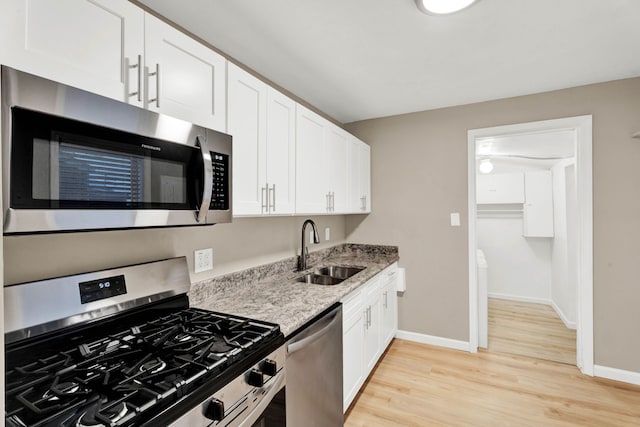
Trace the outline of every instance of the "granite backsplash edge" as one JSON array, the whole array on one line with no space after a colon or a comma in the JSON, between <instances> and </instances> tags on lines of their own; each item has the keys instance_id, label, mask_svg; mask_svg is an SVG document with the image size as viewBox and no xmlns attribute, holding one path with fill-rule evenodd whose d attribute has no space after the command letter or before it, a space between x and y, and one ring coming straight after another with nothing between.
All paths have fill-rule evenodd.
<instances>
[{"instance_id":1,"label":"granite backsplash edge","mask_svg":"<svg viewBox=\"0 0 640 427\"><path fill-rule=\"evenodd\" d=\"M189 292L189 299L192 306L197 305L214 296L217 292L233 287L249 286L253 284L260 283L277 279L282 280L289 280L300 274L297 270L298 256L293 256L282 260L219 276L193 283ZM308 265L315 266L326 260L344 255L349 255L357 257L398 256L398 246L377 245L345 243L308 253Z\"/></svg>"}]
</instances>

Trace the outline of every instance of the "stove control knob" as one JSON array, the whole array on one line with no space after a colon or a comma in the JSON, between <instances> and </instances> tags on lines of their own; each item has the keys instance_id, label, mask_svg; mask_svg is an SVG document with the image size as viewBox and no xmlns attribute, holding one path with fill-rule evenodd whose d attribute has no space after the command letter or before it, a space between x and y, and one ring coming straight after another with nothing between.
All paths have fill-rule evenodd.
<instances>
[{"instance_id":1,"label":"stove control knob","mask_svg":"<svg viewBox=\"0 0 640 427\"><path fill-rule=\"evenodd\" d=\"M221 421L224 417L224 405L223 401L213 398L206 404L202 414L208 419L215 421Z\"/></svg>"},{"instance_id":2,"label":"stove control knob","mask_svg":"<svg viewBox=\"0 0 640 427\"><path fill-rule=\"evenodd\" d=\"M266 375L271 376L271 377L276 375L277 371L277 366L276 361L270 359L266 359L261 362L260 366L260 370Z\"/></svg>"},{"instance_id":3,"label":"stove control knob","mask_svg":"<svg viewBox=\"0 0 640 427\"><path fill-rule=\"evenodd\" d=\"M247 379L247 383L252 386L257 387L262 387L264 384L264 379L263 374L260 370L252 369L248 374Z\"/></svg>"}]
</instances>

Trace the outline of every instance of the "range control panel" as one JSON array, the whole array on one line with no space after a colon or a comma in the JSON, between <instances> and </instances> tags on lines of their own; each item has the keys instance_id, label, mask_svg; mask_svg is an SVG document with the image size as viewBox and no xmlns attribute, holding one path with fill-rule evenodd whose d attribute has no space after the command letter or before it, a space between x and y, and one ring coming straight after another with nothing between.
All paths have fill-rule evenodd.
<instances>
[{"instance_id":1,"label":"range control panel","mask_svg":"<svg viewBox=\"0 0 640 427\"><path fill-rule=\"evenodd\" d=\"M213 181L212 194L210 206L209 210L229 210L229 194L230 190L229 181L229 174L230 170L229 165L229 156L221 153L211 152L211 158L213 173Z\"/></svg>"}]
</instances>

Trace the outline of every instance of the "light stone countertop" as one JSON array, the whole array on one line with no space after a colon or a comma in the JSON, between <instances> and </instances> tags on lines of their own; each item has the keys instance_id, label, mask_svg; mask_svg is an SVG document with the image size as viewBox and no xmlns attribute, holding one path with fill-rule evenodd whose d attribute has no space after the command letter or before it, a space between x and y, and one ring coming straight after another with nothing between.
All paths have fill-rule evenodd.
<instances>
[{"instance_id":1,"label":"light stone countertop","mask_svg":"<svg viewBox=\"0 0 640 427\"><path fill-rule=\"evenodd\" d=\"M190 293L191 306L270 322L279 324L282 331L286 338L303 325L398 260L397 246L383 246L344 244L310 254L308 272L327 265L358 266L367 268L337 285L327 286L301 283L294 280L304 273L295 271L295 257L274 263L211 279L193 284Z\"/></svg>"}]
</instances>

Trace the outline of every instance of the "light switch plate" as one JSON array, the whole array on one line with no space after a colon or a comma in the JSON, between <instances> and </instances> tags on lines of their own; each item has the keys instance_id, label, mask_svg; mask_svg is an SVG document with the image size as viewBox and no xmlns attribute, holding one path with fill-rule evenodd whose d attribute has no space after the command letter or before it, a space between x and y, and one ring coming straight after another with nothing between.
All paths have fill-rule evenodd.
<instances>
[{"instance_id":1,"label":"light switch plate","mask_svg":"<svg viewBox=\"0 0 640 427\"><path fill-rule=\"evenodd\" d=\"M460 226L460 214L458 213L451 213L450 216L451 226Z\"/></svg>"},{"instance_id":2,"label":"light switch plate","mask_svg":"<svg viewBox=\"0 0 640 427\"><path fill-rule=\"evenodd\" d=\"M330 229L331 228L327 227L325 229L325 241L329 241L330 239Z\"/></svg>"},{"instance_id":3,"label":"light switch plate","mask_svg":"<svg viewBox=\"0 0 640 427\"><path fill-rule=\"evenodd\" d=\"M211 270L213 267L213 252L211 247L206 249L196 250L194 252L194 269L196 273Z\"/></svg>"}]
</instances>

